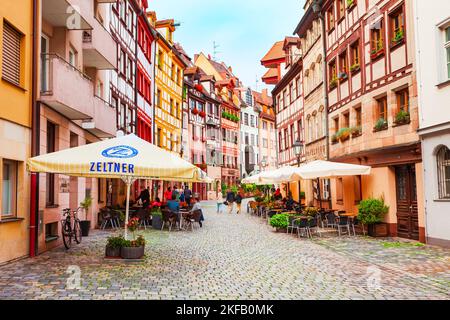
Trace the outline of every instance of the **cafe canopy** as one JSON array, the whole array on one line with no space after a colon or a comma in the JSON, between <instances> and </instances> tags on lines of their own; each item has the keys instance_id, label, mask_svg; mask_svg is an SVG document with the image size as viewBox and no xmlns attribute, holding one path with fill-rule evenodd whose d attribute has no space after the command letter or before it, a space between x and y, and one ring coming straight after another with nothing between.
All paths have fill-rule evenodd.
<instances>
[{"instance_id":1,"label":"cafe canopy","mask_svg":"<svg viewBox=\"0 0 450 320\"><path fill-rule=\"evenodd\" d=\"M213 180L207 176L205 172L171 152L162 149L134 135L128 135L55 152L28 159L27 164L27 170L31 172L53 173L79 177L106 178L120 178L127 184L126 219L125 224L125 238L127 235L127 227L129 215L129 207L130 185L137 179L154 179L159 180L209 183Z\"/></svg>"}]
</instances>

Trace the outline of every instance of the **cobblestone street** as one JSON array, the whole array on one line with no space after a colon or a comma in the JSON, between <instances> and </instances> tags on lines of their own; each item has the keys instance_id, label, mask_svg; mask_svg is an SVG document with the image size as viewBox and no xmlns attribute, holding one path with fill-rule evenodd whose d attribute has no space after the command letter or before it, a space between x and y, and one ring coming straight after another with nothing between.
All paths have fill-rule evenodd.
<instances>
[{"instance_id":1,"label":"cobblestone street","mask_svg":"<svg viewBox=\"0 0 450 320\"><path fill-rule=\"evenodd\" d=\"M215 204L204 203L206 221L203 228L192 231L175 232L148 230L142 232L148 240L145 259L137 263L103 259L106 239L113 232L95 231L79 245L66 252L61 248L45 253L34 259L25 259L0 267L0 299L330 299L450 299L450 250L393 240L381 240L363 237L347 237L337 238L336 234L312 240L299 239L295 236L275 232L261 219L244 214L239 215L215 214ZM68 278L74 268L69 266L78 266L81 271L81 287L73 289L67 288Z\"/></svg>"}]
</instances>

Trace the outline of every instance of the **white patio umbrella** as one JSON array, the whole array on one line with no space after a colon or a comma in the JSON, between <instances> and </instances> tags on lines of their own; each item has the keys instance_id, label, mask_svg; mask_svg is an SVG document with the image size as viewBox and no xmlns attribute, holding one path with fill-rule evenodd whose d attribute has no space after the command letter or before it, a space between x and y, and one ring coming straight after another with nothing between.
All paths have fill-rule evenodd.
<instances>
[{"instance_id":1,"label":"white patio umbrella","mask_svg":"<svg viewBox=\"0 0 450 320\"><path fill-rule=\"evenodd\" d=\"M296 171L297 167L289 166L285 166L280 168L265 172L260 176L260 182L267 184L274 184L281 183L298 180L298 175L297 177Z\"/></svg>"},{"instance_id":2,"label":"white patio umbrella","mask_svg":"<svg viewBox=\"0 0 450 320\"><path fill-rule=\"evenodd\" d=\"M371 170L370 166L357 165L345 163L341 163L321 160L317 160L306 164L298 168L294 168L295 175L303 179L331 178L337 177L357 175L370 175Z\"/></svg>"},{"instance_id":3,"label":"white patio umbrella","mask_svg":"<svg viewBox=\"0 0 450 320\"><path fill-rule=\"evenodd\" d=\"M190 182L202 182L209 183L213 180L208 177L205 172L185 160L138 137L133 134L115 138L55 152L28 159L27 164L27 170L31 172L54 173L80 177L105 178L120 178L127 184L126 203L125 238L127 237L127 227L129 216L129 208L130 186L137 179L151 179Z\"/></svg>"},{"instance_id":4,"label":"white patio umbrella","mask_svg":"<svg viewBox=\"0 0 450 320\"><path fill-rule=\"evenodd\" d=\"M341 163L321 160L317 160L301 166L295 170L295 179L299 178L305 180L312 180L317 179L319 184L319 179L324 179L340 177L346 176L363 175L370 175L371 170L371 166L355 165L353 164ZM320 205L322 208L322 201L319 194L320 201Z\"/></svg>"}]
</instances>

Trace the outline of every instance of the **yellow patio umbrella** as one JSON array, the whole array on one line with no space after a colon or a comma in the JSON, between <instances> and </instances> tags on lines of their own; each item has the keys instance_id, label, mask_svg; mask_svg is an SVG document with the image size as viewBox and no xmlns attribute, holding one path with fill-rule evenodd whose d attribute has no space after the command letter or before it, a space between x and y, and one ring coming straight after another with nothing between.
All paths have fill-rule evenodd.
<instances>
[{"instance_id":1,"label":"yellow patio umbrella","mask_svg":"<svg viewBox=\"0 0 450 320\"><path fill-rule=\"evenodd\" d=\"M185 160L142 139L133 134L124 136L42 155L27 160L27 170L31 172L53 173L79 177L106 178L120 178L126 183L127 188L125 232L125 239L127 236L127 227L129 216L129 206L130 186L137 179L152 179L174 181L209 183L212 179L208 177L205 172Z\"/></svg>"}]
</instances>

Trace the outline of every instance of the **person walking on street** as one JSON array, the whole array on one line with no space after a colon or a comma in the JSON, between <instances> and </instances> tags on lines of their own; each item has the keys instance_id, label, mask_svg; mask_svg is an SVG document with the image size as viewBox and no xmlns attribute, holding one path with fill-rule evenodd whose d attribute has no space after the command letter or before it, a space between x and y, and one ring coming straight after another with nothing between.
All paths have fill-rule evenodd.
<instances>
[{"instance_id":1,"label":"person walking on street","mask_svg":"<svg viewBox=\"0 0 450 320\"><path fill-rule=\"evenodd\" d=\"M240 192L239 190L236 196L236 200L235 198L236 202L237 208L237 214L239 214L241 210L241 206L243 198L241 194L241 190Z\"/></svg>"},{"instance_id":2,"label":"person walking on street","mask_svg":"<svg viewBox=\"0 0 450 320\"><path fill-rule=\"evenodd\" d=\"M228 213L231 214L233 210L234 206L235 199L235 195L233 191L229 188L227 193L226 200L227 201L229 210Z\"/></svg>"},{"instance_id":3,"label":"person walking on street","mask_svg":"<svg viewBox=\"0 0 450 320\"><path fill-rule=\"evenodd\" d=\"M186 185L184 190L184 194L185 202L186 202L188 206L190 206L192 197L192 191L190 190L188 185Z\"/></svg>"},{"instance_id":4,"label":"person walking on street","mask_svg":"<svg viewBox=\"0 0 450 320\"><path fill-rule=\"evenodd\" d=\"M217 201L217 213L220 213L220 208L223 203L223 195L221 189L219 189L217 195L216 199Z\"/></svg>"}]
</instances>

